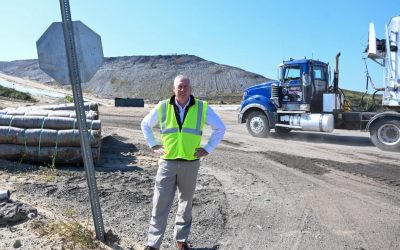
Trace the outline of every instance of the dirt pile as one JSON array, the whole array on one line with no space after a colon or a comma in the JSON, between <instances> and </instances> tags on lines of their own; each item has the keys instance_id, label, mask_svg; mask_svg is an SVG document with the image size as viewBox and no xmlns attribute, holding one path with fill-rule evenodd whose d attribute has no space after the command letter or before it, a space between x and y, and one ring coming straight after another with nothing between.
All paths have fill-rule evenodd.
<instances>
[{"instance_id":1,"label":"dirt pile","mask_svg":"<svg viewBox=\"0 0 400 250\"><path fill-rule=\"evenodd\" d=\"M104 63L90 81L82 84L84 90L98 96L110 98L118 97L123 98L131 97L134 98L142 98L156 101L168 97L171 92L173 79L178 73L183 73L189 76L192 81L194 93L197 97L210 98L218 96L240 96L245 88L269 80L263 76L234 67L205 60L199 57L191 55L159 55L157 56L135 56L113 57L106 58ZM36 81L42 83L55 84L54 80L40 70L37 59L22 60L7 62L0 62L0 70L6 74L12 75Z\"/></svg>"}]
</instances>

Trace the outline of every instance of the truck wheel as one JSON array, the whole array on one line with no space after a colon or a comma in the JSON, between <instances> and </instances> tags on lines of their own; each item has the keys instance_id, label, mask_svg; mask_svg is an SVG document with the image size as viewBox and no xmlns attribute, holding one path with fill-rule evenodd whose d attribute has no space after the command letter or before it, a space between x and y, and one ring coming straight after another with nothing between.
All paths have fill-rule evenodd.
<instances>
[{"instance_id":1,"label":"truck wheel","mask_svg":"<svg viewBox=\"0 0 400 250\"><path fill-rule=\"evenodd\" d=\"M268 119L264 113L260 111L255 111L251 113L250 113L248 117L246 125L249 132L252 136L257 137L267 137L270 133L270 129L268 121Z\"/></svg>"},{"instance_id":2,"label":"truck wheel","mask_svg":"<svg viewBox=\"0 0 400 250\"><path fill-rule=\"evenodd\" d=\"M275 133L279 135L280 136L286 136L291 130L290 128L280 127L276 126L275 129Z\"/></svg>"},{"instance_id":3,"label":"truck wheel","mask_svg":"<svg viewBox=\"0 0 400 250\"><path fill-rule=\"evenodd\" d=\"M370 130L371 142L372 140L373 144L382 150L389 151L400 151L400 120L393 118L384 118L375 122L372 126Z\"/></svg>"}]
</instances>

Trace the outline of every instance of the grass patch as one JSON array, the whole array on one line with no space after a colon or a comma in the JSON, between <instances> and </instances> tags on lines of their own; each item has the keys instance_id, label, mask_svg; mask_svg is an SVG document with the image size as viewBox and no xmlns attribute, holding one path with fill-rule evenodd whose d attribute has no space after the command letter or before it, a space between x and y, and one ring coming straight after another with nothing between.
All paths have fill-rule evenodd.
<instances>
[{"instance_id":1,"label":"grass patch","mask_svg":"<svg viewBox=\"0 0 400 250\"><path fill-rule=\"evenodd\" d=\"M50 163L45 163L44 166L40 166L39 170L37 172L40 179L41 180L43 180L47 182L54 182L56 178L57 174L56 161L56 154L53 154ZM20 169L25 162L27 155L24 153L16 164ZM27 174L26 172L23 172L19 174L23 176Z\"/></svg>"},{"instance_id":2,"label":"grass patch","mask_svg":"<svg viewBox=\"0 0 400 250\"><path fill-rule=\"evenodd\" d=\"M75 102L74 101L74 100L72 96L70 96L68 95L64 97L64 100L69 103Z\"/></svg>"},{"instance_id":3,"label":"grass patch","mask_svg":"<svg viewBox=\"0 0 400 250\"><path fill-rule=\"evenodd\" d=\"M51 236L59 238L62 242L63 246L61 247L64 249L99 249L99 244L95 237L94 233L88 229L89 218L85 226L83 226L76 218L76 213L72 208L67 208L62 214L68 219L57 221L51 222L35 221L32 225L33 230L41 236Z\"/></svg>"},{"instance_id":4,"label":"grass patch","mask_svg":"<svg viewBox=\"0 0 400 250\"><path fill-rule=\"evenodd\" d=\"M56 161L55 163L56 157L55 153L52 157L52 159L51 163L47 163L42 167L38 173L40 174L41 178L47 182L54 182L56 178L57 174Z\"/></svg>"},{"instance_id":5,"label":"grass patch","mask_svg":"<svg viewBox=\"0 0 400 250\"><path fill-rule=\"evenodd\" d=\"M57 169L53 166L49 164L46 168L41 170L40 173L43 179L47 182L54 182L56 178L57 174Z\"/></svg>"},{"instance_id":6,"label":"grass patch","mask_svg":"<svg viewBox=\"0 0 400 250\"><path fill-rule=\"evenodd\" d=\"M27 101L36 102L38 101L34 98L28 93L18 91L12 88L8 88L3 86L0 86L0 96Z\"/></svg>"}]
</instances>

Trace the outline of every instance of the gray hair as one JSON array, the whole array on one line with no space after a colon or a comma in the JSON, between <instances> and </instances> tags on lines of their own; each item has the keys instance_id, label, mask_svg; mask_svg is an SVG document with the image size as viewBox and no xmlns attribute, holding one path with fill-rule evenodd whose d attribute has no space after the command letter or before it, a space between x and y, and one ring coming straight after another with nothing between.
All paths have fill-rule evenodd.
<instances>
[{"instance_id":1,"label":"gray hair","mask_svg":"<svg viewBox=\"0 0 400 250\"><path fill-rule=\"evenodd\" d=\"M183 80L187 80L190 86L191 86L191 83L189 77L185 75L181 74L180 74L176 76L174 80L174 86L178 83Z\"/></svg>"}]
</instances>

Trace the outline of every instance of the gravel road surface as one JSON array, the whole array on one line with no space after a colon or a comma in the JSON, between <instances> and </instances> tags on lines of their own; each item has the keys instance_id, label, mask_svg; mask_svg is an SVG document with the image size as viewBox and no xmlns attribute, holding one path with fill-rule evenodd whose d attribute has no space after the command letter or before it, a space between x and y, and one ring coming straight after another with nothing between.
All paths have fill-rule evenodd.
<instances>
[{"instance_id":1,"label":"gravel road surface","mask_svg":"<svg viewBox=\"0 0 400 250\"><path fill-rule=\"evenodd\" d=\"M400 153L380 151L371 144L368 133L354 131L335 131L331 134L303 132L291 132L287 138L281 138L273 135L269 138L253 138L246 130L245 124L236 124L237 112L234 106L214 106L228 127L226 136L217 150L202 160L194 203L193 225L189 244L196 249L400 249ZM100 106L103 139L101 162L95 169L104 223L109 242L105 249L142 249L146 241L147 228L151 210L151 200L155 175L157 168L157 158L146 146L140 131L140 121L150 108L120 108ZM63 244L60 240L40 237L32 233L29 224L36 220L48 221L62 219L65 209L73 209L78 220L92 224L89 198L83 166L57 166L56 180L50 181L43 178L43 166L1 161L0 174L0 185L13 191L12 197L36 207L40 215L33 220L13 226L14 232L0 227L0 249L10 248L17 238L21 241L23 249L61 249ZM175 249L172 233L176 205L174 205L161 249ZM205 129L206 140L211 130Z\"/></svg>"}]
</instances>

